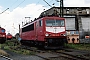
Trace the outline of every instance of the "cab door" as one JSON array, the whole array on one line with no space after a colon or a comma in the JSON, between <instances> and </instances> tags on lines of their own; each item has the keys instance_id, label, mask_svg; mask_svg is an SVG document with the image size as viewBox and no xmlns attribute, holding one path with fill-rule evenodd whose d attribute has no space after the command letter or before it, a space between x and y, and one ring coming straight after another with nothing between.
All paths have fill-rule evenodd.
<instances>
[{"instance_id":1,"label":"cab door","mask_svg":"<svg viewBox=\"0 0 90 60\"><path fill-rule=\"evenodd\" d=\"M35 25L35 40L39 39L38 38L37 34L38 22L36 20Z\"/></svg>"},{"instance_id":2,"label":"cab door","mask_svg":"<svg viewBox=\"0 0 90 60\"><path fill-rule=\"evenodd\" d=\"M36 25L36 39L40 41L42 41L44 40L43 37L44 39L43 34L44 36L43 27L43 21L41 20L37 20Z\"/></svg>"}]
</instances>

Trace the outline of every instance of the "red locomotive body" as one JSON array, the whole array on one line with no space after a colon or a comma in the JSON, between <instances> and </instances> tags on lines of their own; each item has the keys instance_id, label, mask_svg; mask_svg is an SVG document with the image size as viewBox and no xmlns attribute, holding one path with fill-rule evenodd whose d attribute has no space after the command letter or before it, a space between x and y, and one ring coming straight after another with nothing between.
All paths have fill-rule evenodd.
<instances>
[{"instance_id":1,"label":"red locomotive body","mask_svg":"<svg viewBox=\"0 0 90 60\"><path fill-rule=\"evenodd\" d=\"M9 33L6 35L7 40L11 40L13 36Z\"/></svg>"},{"instance_id":2,"label":"red locomotive body","mask_svg":"<svg viewBox=\"0 0 90 60\"><path fill-rule=\"evenodd\" d=\"M5 29L0 27L0 43L4 43L6 40L6 36Z\"/></svg>"},{"instance_id":3,"label":"red locomotive body","mask_svg":"<svg viewBox=\"0 0 90 60\"><path fill-rule=\"evenodd\" d=\"M45 48L60 47L63 45L64 45L64 44L67 40L66 41L67 37L66 39L66 34L65 19L64 18L56 17L42 17L44 18L40 18L33 21L22 27L20 34L21 39L21 43L28 42L30 44L35 44L37 46L44 46Z\"/></svg>"}]
</instances>

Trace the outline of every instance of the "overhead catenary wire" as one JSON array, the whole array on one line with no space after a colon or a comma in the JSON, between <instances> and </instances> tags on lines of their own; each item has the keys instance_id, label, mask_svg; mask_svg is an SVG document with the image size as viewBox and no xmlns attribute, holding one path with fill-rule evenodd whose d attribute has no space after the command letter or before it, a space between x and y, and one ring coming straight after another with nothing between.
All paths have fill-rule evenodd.
<instances>
[{"instance_id":1,"label":"overhead catenary wire","mask_svg":"<svg viewBox=\"0 0 90 60\"><path fill-rule=\"evenodd\" d=\"M15 8L17 8L19 6L24 2L26 1L24 0L22 2L18 4Z\"/></svg>"},{"instance_id":2,"label":"overhead catenary wire","mask_svg":"<svg viewBox=\"0 0 90 60\"><path fill-rule=\"evenodd\" d=\"M47 3L48 6L52 7L47 1L43 0L46 4Z\"/></svg>"},{"instance_id":3,"label":"overhead catenary wire","mask_svg":"<svg viewBox=\"0 0 90 60\"><path fill-rule=\"evenodd\" d=\"M36 5L40 3L41 0L39 0L36 4Z\"/></svg>"},{"instance_id":4,"label":"overhead catenary wire","mask_svg":"<svg viewBox=\"0 0 90 60\"><path fill-rule=\"evenodd\" d=\"M13 9L17 8L19 6L24 2L26 1L24 0L22 1L15 7ZM19 0L17 0L12 4L11 5L9 8L9 9L13 7L13 5L17 3ZM1 13L0 12L0 14L1 14Z\"/></svg>"},{"instance_id":5,"label":"overhead catenary wire","mask_svg":"<svg viewBox=\"0 0 90 60\"><path fill-rule=\"evenodd\" d=\"M10 8L19 1L17 0L10 6Z\"/></svg>"},{"instance_id":6,"label":"overhead catenary wire","mask_svg":"<svg viewBox=\"0 0 90 60\"><path fill-rule=\"evenodd\" d=\"M54 0L50 0L52 1L49 1L49 3L53 1Z\"/></svg>"},{"instance_id":7,"label":"overhead catenary wire","mask_svg":"<svg viewBox=\"0 0 90 60\"><path fill-rule=\"evenodd\" d=\"M43 6L36 11L42 10L41 9L41 8L49 6L52 7L49 3L52 2L54 0L50 0L48 4L48 2L44 0L43 0L46 4L47 2L47 6ZM40 3L41 0L37 0L39 1L36 3L36 5ZM43 10L44 10L44 9L43 8ZM34 13L35 13L35 12L34 11Z\"/></svg>"},{"instance_id":8,"label":"overhead catenary wire","mask_svg":"<svg viewBox=\"0 0 90 60\"><path fill-rule=\"evenodd\" d=\"M8 8L6 9L0 13L1 14L8 10L10 8Z\"/></svg>"},{"instance_id":9,"label":"overhead catenary wire","mask_svg":"<svg viewBox=\"0 0 90 60\"><path fill-rule=\"evenodd\" d=\"M49 4L50 3L53 1L54 0L48 1L50 2L48 3L47 1L47 3L51 6L49 7L53 7ZM43 7L47 7L48 5L47 6L43 6L39 9L36 11L38 11ZM38 1L40 2L42 0Z\"/></svg>"}]
</instances>

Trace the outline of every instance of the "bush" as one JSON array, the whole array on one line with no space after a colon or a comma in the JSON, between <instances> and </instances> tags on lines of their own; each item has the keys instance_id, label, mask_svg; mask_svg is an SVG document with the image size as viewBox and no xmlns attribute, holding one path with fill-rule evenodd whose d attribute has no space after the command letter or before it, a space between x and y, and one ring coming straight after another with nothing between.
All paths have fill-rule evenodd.
<instances>
[{"instance_id":1,"label":"bush","mask_svg":"<svg viewBox=\"0 0 90 60\"><path fill-rule=\"evenodd\" d=\"M77 49L82 50L89 50L90 52L90 44L66 44L65 46L69 48Z\"/></svg>"}]
</instances>

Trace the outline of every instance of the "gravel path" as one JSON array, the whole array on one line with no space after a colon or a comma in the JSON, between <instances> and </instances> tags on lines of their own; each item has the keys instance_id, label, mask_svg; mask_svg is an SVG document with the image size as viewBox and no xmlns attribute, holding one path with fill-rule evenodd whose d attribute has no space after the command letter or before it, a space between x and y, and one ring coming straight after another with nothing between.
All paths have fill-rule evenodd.
<instances>
[{"instance_id":1,"label":"gravel path","mask_svg":"<svg viewBox=\"0 0 90 60\"><path fill-rule=\"evenodd\" d=\"M14 60L45 60L37 56L31 55L25 55L19 54L6 50L5 51L9 54L9 58L10 58Z\"/></svg>"}]
</instances>

